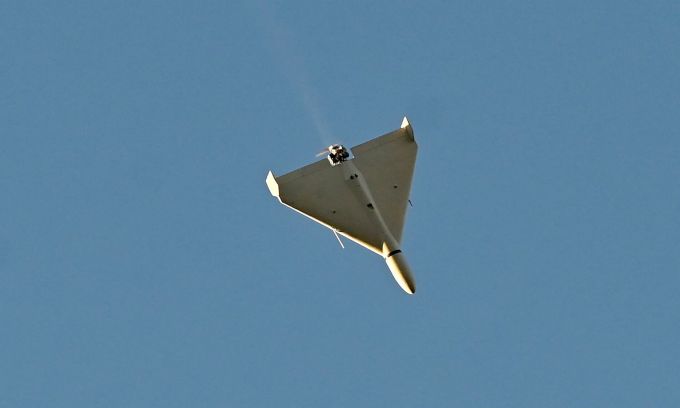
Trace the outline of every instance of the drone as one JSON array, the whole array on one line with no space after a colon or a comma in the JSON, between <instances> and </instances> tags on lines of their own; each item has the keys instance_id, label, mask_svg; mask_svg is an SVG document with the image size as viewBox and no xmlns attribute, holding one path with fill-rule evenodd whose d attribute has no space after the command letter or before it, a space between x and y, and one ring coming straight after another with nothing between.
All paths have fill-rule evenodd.
<instances>
[{"instance_id":1,"label":"drone","mask_svg":"<svg viewBox=\"0 0 680 408\"><path fill-rule=\"evenodd\" d=\"M417 153L417 145L410 122L405 116L400 128L349 149L339 143L328 146L326 160L321 160L280 176L275 176L270 170L266 178L266 183L272 195L285 205L330 229L343 247L340 235L383 257L396 282L408 294L415 294L415 280L401 247L402 237Z\"/></svg>"}]
</instances>

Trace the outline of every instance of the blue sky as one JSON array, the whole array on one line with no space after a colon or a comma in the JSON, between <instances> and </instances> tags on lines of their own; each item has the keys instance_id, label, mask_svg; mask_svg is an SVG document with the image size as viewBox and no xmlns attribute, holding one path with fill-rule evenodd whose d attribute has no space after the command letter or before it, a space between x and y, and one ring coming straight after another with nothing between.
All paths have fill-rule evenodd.
<instances>
[{"instance_id":1,"label":"blue sky","mask_svg":"<svg viewBox=\"0 0 680 408\"><path fill-rule=\"evenodd\" d=\"M372 406L677 406L680 402L680 138L680 6L673 1L285 2L61 2L9 1L0 6L0 365L0 407ZM333 141L352 146L398 127L404 114L410 117L420 148L403 246L416 276L418 293L407 297L393 281L381 258L351 243L342 251L331 233L277 203L263 183L269 168L279 175L315 160L314 154Z\"/></svg>"}]
</instances>

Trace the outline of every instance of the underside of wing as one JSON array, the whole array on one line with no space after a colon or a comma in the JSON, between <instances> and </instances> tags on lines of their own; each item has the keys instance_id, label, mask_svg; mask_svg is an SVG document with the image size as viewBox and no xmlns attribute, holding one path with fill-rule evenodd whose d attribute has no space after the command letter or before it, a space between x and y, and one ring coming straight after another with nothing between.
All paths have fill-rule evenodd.
<instances>
[{"instance_id":1,"label":"underside of wing","mask_svg":"<svg viewBox=\"0 0 680 408\"><path fill-rule=\"evenodd\" d=\"M322 160L282 176L276 177L270 172L267 178L267 183L273 195L277 196L282 203L352 240L376 253L381 254L382 244L385 240L384 233L376 224L375 219L362 201L358 184L352 182L351 175L344 171L342 166L331 166L327 160Z\"/></svg>"},{"instance_id":2,"label":"underside of wing","mask_svg":"<svg viewBox=\"0 0 680 408\"><path fill-rule=\"evenodd\" d=\"M267 178L267 184L272 194L284 204L373 251L384 256L385 243L401 242L406 210L410 192L417 151L417 147L410 124L405 117L401 128L351 148L354 158L348 156L336 157L329 155L329 160L321 160L279 177L270 172Z\"/></svg>"},{"instance_id":3,"label":"underside of wing","mask_svg":"<svg viewBox=\"0 0 680 408\"><path fill-rule=\"evenodd\" d=\"M405 118L402 128L379 137L355 147L351 149L355 157L354 163L361 171L369 185L377 206L387 226L396 240L401 241L407 207L409 199L417 152L417 147L411 126Z\"/></svg>"}]
</instances>

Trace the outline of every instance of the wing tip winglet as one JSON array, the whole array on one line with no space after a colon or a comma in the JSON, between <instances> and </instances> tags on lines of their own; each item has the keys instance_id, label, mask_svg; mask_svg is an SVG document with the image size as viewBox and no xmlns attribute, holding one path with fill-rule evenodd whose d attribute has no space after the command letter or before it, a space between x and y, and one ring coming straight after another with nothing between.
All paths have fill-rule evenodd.
<instances>
[{"instance_id":1,"label":"wing tip winglet","mask_svg":"<svg viewBox=\"0 0 680 408\"><path fill-rule=\"evenodd\" d=\"M269 171L266 179L266 183L269 189L271 194L275 197L279 198L279 187L275 177L271 170Z\"/></svg>"},{"instance_id":2,"label":"wing tip winglet","mask_svg":"<svg viewBox=\"0 0 680 408\"><path fill-rule=\"evenodd\" d=\"M405 115L402 121L401 128L401 129L405 129L407 132L411 140L413 141L415 140L413 130L411 125L407 117Z\"/></svg>"},{"instance_id":3,"label":"wing tip winglet","mask_svg":"<svg viewBox=\"0 0 680 408\"><path fill-rule=\"evenodd\" d=\"M410 122L409 122L407 117L405 115L402 121L401 128L403 129L410 126Z\"/></svg>"}]
</instances>

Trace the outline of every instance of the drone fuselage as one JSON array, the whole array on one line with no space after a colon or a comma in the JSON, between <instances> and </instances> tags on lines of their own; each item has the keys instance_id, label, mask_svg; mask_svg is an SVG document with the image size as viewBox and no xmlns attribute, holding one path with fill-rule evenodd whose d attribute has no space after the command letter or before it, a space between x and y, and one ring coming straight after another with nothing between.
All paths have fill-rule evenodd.
<instances>
[{"instance_id":1,"label":"drone fuselage","mask_svg":"<svg viewBox=\"0 0 680 408\"><path fill-rule=\"evenodd\" d=\"M382 247L382 255L385 260L390 271L396 281L404 291L410 294L415 293L415 281L412 273L405 256L401 250L399 244L388 227L382 215L380 207L376 202L369 186L361 172L355 165L352 160L342 161L343 172L346 183L350 183L350 189L357 194L358 198L361 202L365 202L370 211L373 216L376 227L381 229L385 238ZM343 235L342 231L336 231Z\"/></svg>"}]
</instances>

